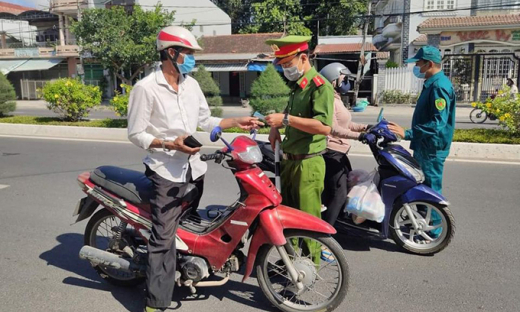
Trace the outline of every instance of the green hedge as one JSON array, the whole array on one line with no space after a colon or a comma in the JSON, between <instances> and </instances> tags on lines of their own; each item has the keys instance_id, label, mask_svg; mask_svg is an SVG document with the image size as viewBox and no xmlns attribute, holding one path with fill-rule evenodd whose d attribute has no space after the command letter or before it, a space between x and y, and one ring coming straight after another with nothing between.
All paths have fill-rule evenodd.
<instances>
[{"instance_id":1,"label":"green hedge","mask_svg":"<svg viewBox=\"0 0 520 312\"><path fill-rule=\"evenodd\" d=\"M73 122L65 121L62 119L54 117L13 116L11 117L0 117L0 123L23 124L53 125L70 126L94 127L117 128L127 128L127 121L124 119L108 119L96 120ZM482 143L515 144L520 144L520 134L513 134L505 130L493 129L455 129L454 141L459 142ZM226 129L225 132L234 133L249 133L248 131L242 130L239 128ZM258 134L269 134L269 129L267 126L258 130ZM280 133L284 133L283 128Z\"/></svg>"}]
</instances>

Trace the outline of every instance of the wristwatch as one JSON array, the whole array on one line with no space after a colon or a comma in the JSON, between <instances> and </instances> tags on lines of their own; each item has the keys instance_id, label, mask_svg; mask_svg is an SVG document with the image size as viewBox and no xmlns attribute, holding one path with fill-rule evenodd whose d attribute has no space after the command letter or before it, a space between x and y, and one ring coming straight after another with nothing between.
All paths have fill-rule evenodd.
<instances>
[{"instance_id":1,"label":"wristwatch","mask_svg":"<svg viewBox=\"0 0 520 312\"><path fill-rule=\"evenodd\" d=\"M167 152L171 150L167 148L166 148L165 144L172 141L168 140L162 140L162 147L164 152Z\"/></svg>"},{"instance_id":2,"label":"wristwatch","mask_svg":"<svg viewBox=\"0 0 520 312\"><path fill-rule=\"evenodd\" d=\"M284 126L288 126L289 124L289 117L288 112L286 112L282 121L282 123Z\"/></svg>"}]
</instances>

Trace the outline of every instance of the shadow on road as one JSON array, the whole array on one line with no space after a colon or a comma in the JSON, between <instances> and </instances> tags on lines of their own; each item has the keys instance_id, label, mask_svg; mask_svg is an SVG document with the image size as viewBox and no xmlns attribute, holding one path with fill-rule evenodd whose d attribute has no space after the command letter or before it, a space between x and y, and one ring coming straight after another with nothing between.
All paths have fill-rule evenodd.
<instances>
[{"instance_id":1,"label":"shadow on road","mask_svg":"<svg viewBox=\"0 0 520 312\"><path fill-rule=\"evenodd\" d=\"M68 285L110 292L116 300L120 302L128 311L135 312L142 312L144 303L145 288L144 284L134 287L122 287L114 286L102 280L96 272L87 261L81 260L78 255L81 248L84 244L83 239L83 235L75 233L70 233L61 235L56 238L59 244L52 249L41 254L40 259L46 261L48 265L53 266L80 276L81 277L71 276L64 279L63 283ZM182 307L183 302L206 300L212 297L214 297L221 301L225 298L245 305L250 306L267 311L276 311L273 307L267 303L258 286L246 284L230 280L224 286L211 288L197 288L197 294L192 295L187 287L176 288L172 301L172 306L167 310L176 310ZM86 297L85 300L91 300Z\"/></svg>"},{"instance_id":2,"label":"shadow on road","mask_svg":"<svg viewBox=\"0 0 520 312\"><path fill-rule=\"evenodd\" d=\"M338 242L345 250L352 251L369 251L373 248L387 251L392 252L405 252L398 246L390 241L386 240L382 240L378 238L374 238L353 234L339 233L333 236Z\"/></svg>"}]
</instances>

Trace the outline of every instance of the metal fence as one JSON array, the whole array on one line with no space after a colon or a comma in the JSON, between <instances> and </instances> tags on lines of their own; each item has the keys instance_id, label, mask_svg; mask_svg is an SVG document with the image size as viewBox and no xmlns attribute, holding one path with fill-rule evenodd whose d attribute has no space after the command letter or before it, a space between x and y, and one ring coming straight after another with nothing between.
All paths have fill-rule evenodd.
<instances>
[{"instance_id":1,"label":"metal fence","mask_svg":"<svg viewBox=\"0 0 520 312\"><path fill-rule=\"evenodd\" d=\"M21 79L21 99L26 100L34 100L41 99L42 95L38 90L42 88L45 84L49 82L51 80L35 80Z\"/></svg>"},{"instance_id":2,"label":"metal fence","mask_svg":"<svg viewBox=\"0 0 520 312\"><path fill-rule=\"evenodd\" d=\"M389 68L384 71L384 90L381 91L398 90L404 93L419 94L422 88L424 81L423 79L418 79L413 73L413 68L405 67L399 68ZM381 79L382 77L378 78Z\"/></svg>"}]
</instances>

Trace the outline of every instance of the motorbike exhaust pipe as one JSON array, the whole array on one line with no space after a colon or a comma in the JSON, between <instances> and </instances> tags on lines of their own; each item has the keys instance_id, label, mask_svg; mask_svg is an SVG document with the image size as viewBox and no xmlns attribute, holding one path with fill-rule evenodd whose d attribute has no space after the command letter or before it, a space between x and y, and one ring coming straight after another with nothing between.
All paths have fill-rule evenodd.
<instances>
[{"instance_id":1,"label":"motorbike exhaust pipe","mask_svg":"<svg viewBox=\"0 0 520 312\"><path fill-rule=\"evenodd\" d=\"M117 255L86 245L81 248L79 253L79 257L86 260L90 261L94 265L98 265L124 271L131 273L137 271L145 271L145 267L138 265L127 260L119 257Z\"/></svg>"}]
</instances>

